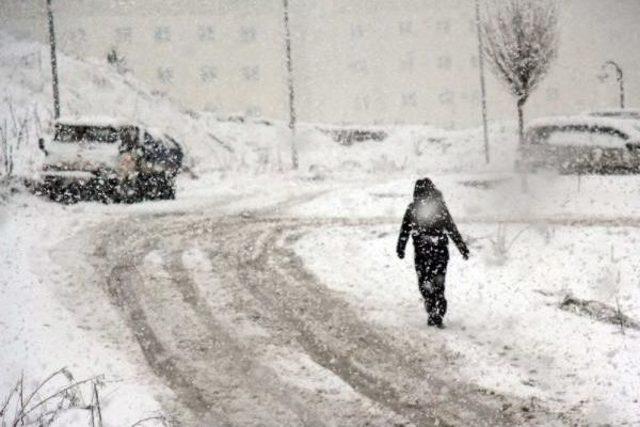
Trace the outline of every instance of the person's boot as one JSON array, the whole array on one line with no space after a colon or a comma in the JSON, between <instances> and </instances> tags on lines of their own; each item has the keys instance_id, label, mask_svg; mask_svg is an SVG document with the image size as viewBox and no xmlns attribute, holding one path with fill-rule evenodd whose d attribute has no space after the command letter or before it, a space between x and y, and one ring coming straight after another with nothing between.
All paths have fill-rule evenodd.
<instances>
[{"instance_id":1,"label":"person's boot","mask_svg":"<svg viewBox=\"0 0 640 427\"><path fill-rule=\"evenodd\" d=\"M440 329L443 329L444 327L443 323L443 319L442 317L438 315L435 315L429 319L433 322L433 326L435 326Z\"/></svg>"}]
</instances>

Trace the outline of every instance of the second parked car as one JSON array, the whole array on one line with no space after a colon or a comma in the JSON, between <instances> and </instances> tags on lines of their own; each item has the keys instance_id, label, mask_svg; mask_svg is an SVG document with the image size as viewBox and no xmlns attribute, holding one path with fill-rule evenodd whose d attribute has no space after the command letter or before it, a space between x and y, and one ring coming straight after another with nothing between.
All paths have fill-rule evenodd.
<instances>
[{"instance_id":1,"label":"second parked car","mask_svg":"<svg viewBox=\"0 0 640 427\"><path fill-rule=\"evenodd\" d=\"M532 121L526 130L525 139L522 155L522 163L528 170L549 169L568 174L613 174L640 173L640 122L606 117L586 116L571 116L540 119Z\"/></svg>"}]
</instances>

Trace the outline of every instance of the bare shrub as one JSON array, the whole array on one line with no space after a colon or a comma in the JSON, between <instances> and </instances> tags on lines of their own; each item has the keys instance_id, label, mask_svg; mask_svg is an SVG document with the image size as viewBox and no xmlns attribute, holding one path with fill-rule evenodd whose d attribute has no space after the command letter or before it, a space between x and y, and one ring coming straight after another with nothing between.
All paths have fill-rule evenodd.
<instances>
[{"instance_id":1,"label":"bare shrub","mask_svg":"<svg viewBox=\"0 0 640 427\"><path fill-rule=\"evenodd\" d=\"M105 384L103 376L97 376L82 380L76 380L67 368L62 368L51 374L30 391L25 388L23 374L6 397L0 401L0 427L13 427L29 425L49 426L61 419L63 415L71 411L82 411L87 413L87 426L96 427L103 427L103 412L99 391ZM169 426L173 423L163 415L159 414L140 419L132 426L143 426L152 421L156 421L153 425ZM88 400L85 396L89 396Z\"/></svg>"},{"instance_id":2,"label":"bare shrub","mask_svg":"<svg viewBox=\"0 0 640 427\"><path fill-rule=\"evenodd\" d=\"M497 265L504 265L509 258L510 251L515 243L522 234L530 228L530 226L525 227L519 231L511 238L508 237L507 228L505 224L499 224L496 231L495 235L491 238L489 240L491 244L492 253L491 254L493 263Z\"/></svg>"},{"instance_id":3,"label":"bare shrub","mask_svg":"<svg viewBox=\"0 0 640 427\"><path fill-rule=\"evenodd\" d=\"M107 54L107 63L115 68L119 74L124 74L129 71L127 67L127 62L125 57L121 55L115 47L112 47Z\"/></svg>"},{"instance_id":4,"label":"bare shrub","mask_svg":"<svg viewBox=\"0 0 640 427\"><path fill-rule=\"evenodd\" d=\"M90 414L92 425L101 425L101 410L99 401L98 388L103 385L101 377L93 377L88 379L77 381L67 368L62 368L49 376L31 391L25 389L23 375L18 381L3 402L0 412L0 420L3 426L33 425L46 426L50 425L66 411L74 409L87 410ZM91 388L91 399L88 403L84 398L80 387L88 384Z\"/></svg>"},{"instance_id":5,"label":"bare shrub","mask_svg":"<svg viewBox=\"0 0 640 427\"><path fill-rule=\"evenodd\" d=\"M36 104L32 109L14 110L13 101L10 97L5 97L3 101L8 110L8 115L0 119L0 186L5 187L15 181L15 176L24 176L33 170L36 160L38 151L37 140L43 133L41 120Z\"/></svg>"},{"instance_id":6,"label":"bare shrub","mask_svg":"<svg viewBox=\"0 0 640 427\"><path fill-rule=\"evenodd\" d=\"M622 334L624 334L625 328L640 330L640 323L624 314L621 309L618 301L616 299L616 307L598 301L588 300L583 300L575 297L569 294L560 302L559 307L563 310L582 316L588 317L598 321L614 325L619 326Z\"/></svg>"}]
</instances>

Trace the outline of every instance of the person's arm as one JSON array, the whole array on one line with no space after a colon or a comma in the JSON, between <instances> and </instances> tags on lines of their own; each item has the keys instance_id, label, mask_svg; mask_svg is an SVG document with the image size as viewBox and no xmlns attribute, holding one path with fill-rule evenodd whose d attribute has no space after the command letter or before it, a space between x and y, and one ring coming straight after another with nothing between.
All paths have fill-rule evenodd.
<instances>
[{"instance_id":1,"label":"person's arm","mask_svg":"<svg viewBox=\"0 0 640 427\"><path fill-rule=\"evenodd\" d=\"M446 230L461 254L465 260L469 258L469 250L460 233L446 205L443 200L442 204L444 212L446 225Z\"/></svg>"},{"instance_id":2,"label":"person's arm","mask_svg":"<svg viewBox=\"0 0 640 427\"><path fill-rule=\"evenodd\" d=\"M406 245L409 238L413 222L411 212L411 204L407 209L404 215L398 240L397 245L396 251L399 258L402 259L404 258Z\"/></svg>"}]
</instances>

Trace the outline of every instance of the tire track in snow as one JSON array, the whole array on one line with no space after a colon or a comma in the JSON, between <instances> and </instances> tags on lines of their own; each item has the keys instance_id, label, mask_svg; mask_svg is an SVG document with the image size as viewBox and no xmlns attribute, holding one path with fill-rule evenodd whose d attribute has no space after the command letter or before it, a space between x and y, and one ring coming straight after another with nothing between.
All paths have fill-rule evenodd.
<instances>
[{"instance_id":1,"label":"tire track in snow","mask_svg":"<svg viewBox=\"0 0 640 427\"><path fill-rule=\"evenodd\" d=\"M392 223L388 218L364 220L336 219L219 218L214 220L183 217L167 224L166 218L151 220L132 229L130 224L122 222L103 232L102 251L111 255L100 268L108 272L107 288L114 304L121 309L153 371L175 391L180 401L194 412L196 418L208 416L222 424L283 423L321 425L351 418L357 424L386 424L406 417L417 425L445 424L504 425L530 421L518 413L518 400L507 396L496 396L470 385L446 382L446 359L435 350L416 348L365 322L343 300L306 271L302 262L288 246L287 238L292 234L327 225L353 227ZM290 388L269 369L251 347L264 345L258 341L243 343L227 329L226 315L216 314L197 285L213 272L222 278L219 283L234 300L229 307L237 315L260 314L257 323L271 334L278 345L289 345L302 350L316 363L334 374L367 399L386 409L373 416L367 413L372 407L365 405L336 408L353 412L326 416L327 400L308 396L294 389L300 400L293 399ZM136 281L144 282L134 263L162 244L168 257L166 284L182 296L177 300L163 301ZM178 331L197 345L177 350L168 324L152 323L142 301L150 298L171 313L186 312L205 332ZM183 253L195 243L208 254L211 265L199 272L195 280L191 270L197 265L203 266L203 253L191 264ZM558 421L555 417L538 408L536 422ZM126 238L107 250L104 245L114 245L112 231ZM262 394L247 403L247 395L257 391ZM505 403L516 409L502 411ZM217 360L223 362L214 369ZM231 379L244 378L234 383Z\"/></svg>"}]
</instances>

